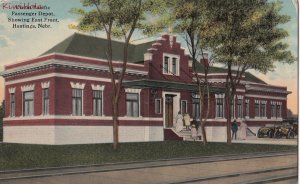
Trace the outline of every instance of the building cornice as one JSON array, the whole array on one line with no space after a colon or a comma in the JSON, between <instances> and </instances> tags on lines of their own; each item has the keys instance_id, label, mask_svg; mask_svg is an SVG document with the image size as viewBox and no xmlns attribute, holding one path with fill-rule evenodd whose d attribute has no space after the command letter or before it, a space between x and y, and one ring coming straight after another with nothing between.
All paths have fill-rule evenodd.
<instances>
[{"instance_id":1,"label":"building cornice","mask_svg":"<svg viewBox=\"0 0 300 184\"><path fill-rule=\"evenodd\" d=\"M69 56L74 58L85 59L93 60L99 62L99 64L96 64L86 63L83 61L72 61L60 59L47 59L43 61L40 61L29 64L17 66L12 68L9 68L4 71L0 73L3 77L8 77L17 75L30 72L49 68L58 67L66 67L80 69L86 70L101 71L109 72L110 71L106 61L95 59L88 58L77 56L62 54L53 54L49 55L46 56L50 56L56 55L61 56ZM129 75L144 76L148 74L148 72L143 70L144 65L142 65L127 63L128 67L127 66L126 73ZM123 67L119 66L114 66L115 71L121 71ZM131 66L137 66L141 68L142 69L133 69L129 67ZM113 60L113 64L122 64L122 62L114 61ZM12 66L17 64L11 64L13 65L9 65L7 66ZM27 61L22 61L25 62Z\"/></svg>"}]
</instances>

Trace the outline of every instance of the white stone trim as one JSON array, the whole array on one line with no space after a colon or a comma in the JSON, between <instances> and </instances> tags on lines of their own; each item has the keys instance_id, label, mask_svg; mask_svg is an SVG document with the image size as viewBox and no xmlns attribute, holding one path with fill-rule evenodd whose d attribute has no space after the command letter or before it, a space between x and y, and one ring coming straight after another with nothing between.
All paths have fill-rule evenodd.
<instances>
[{"instance_id":1,"label":"white stone trim","mask_svg":"<svg viewBox=\"0 0 300 184\"><path fill-rule=\"evenodd\" d=\"M175 125L176 121L176 120L175 116L176 117L178 112L180 109L180 101L181 95L179 91L178 93L174 92L162 91L162 95L163 101L162 100L163 106L163 126L166 127L165 116L166 118L165 110L166 104L165 106L166 102L166 95L176 95L173 98L173 125Z\"/></svg>"},{"instance_id":2,"label":"white stone trim","mask_svg":"<svg viewBox=\"0 0 300 184\"><path fill-rule=\"evenodd\" d=\"M8 117L3 119L6 121L25 120L37 120L54 119L66 119L85 120L112 120L112 116L78 116L60 115L41 115L39 116L28 116L12 117ZM122 120L129 120L146 121L163 121L163 118L145 117L120 117L117 119Z\"/></svg>"},{"instance_id":3,"label":"white stone trim","mask_svg":"<svg viewBox=\"0 0 300 184\"><path fill-rule=\"evenodd\" d=\"M163 68L162 66L162 74L167 75L171 75L180 76L180 55L171 54L167 53L163 53L162 64ZM165 71L164 64L164 59L165 57L169 57L168 64L168 70L167 74ZM176 58L176 73L171 73L174 71L171 71L173 58Z\"/></svg>"},{"instance_id":4,"label":"white stone trim","mask_svg":"<svg viewBox=\"0 0 300 184\"><path fill-rule=\"evenodd\" d=\"M72 79L89 80L97 81L102 82L111 82L111 79L109 78L105 78L95 77L79 75L72 74L54 73L48 73L50 74L46 74L32 77L28 77L20 79L13 80L6 82L5 81L5 85L9 85L21 83L26 82L31 82L35 80L45 79L53 77L71 78Z\"/></svg>"},{"instance_id":5,"label":"white stone trim","mask_svg":"<svg viewBox=\"0 0 300 184\"><path fill-rule=\"evenodd\" d=\"M157 46L155 45L161 46L162 44L158 42L156 42L151 45L153 46Z\"/></svg>"},{"instance_id":6,"label":"white stone trim","mask_svg":"<svg viewBox=\"0 0 300 184\"><path fill-rule=\"evenodd\" d=\"M273 86L268 87L256 86L245 85L247 86L245 86L247 90L251 90L260 91L269 92L282 93L287 94L287 90L283 89L276 89L271 87Z\"/></svg>"},{"instance_id":7,"label":"white stone trim","mask_svg":"<svg viewBox=\"0 0 300 184\"><path fill-rule=\"evenodd\" d=\"M21 86L21 91L24 92L29 91L33 91L35 86L36 85L33 84L29 85Z\"/></svg>"},{"instance_id":8,"label":"white stone trim","mask_svg":"<svg viewBox=\"0 0 300 184\"><path fill-rule=\"evenodd\" d=\"M151 53L145 53L144 56L144 61L151 61L153 56L153 54Z\"/></svg>"},{"instance_id":9,"label":"white stone trim","mask_svg":"<svg viewBox=\"0 0 300 184\"><path fill-rule=\"evenodd\" d=\"M11 87L13 88L9 88L8 90L10 94L15 93L16 87Z\"/></svg>"},{"instance_id":10,"label":"white stone trim","mask_svg":"<svg viewBox=\"0 0 300 184\"><path fill-rule=\"evenodd\" d=\"M136 119L137 118L142 117L141 114L141 97L140 92L141 94L141 89L131 88L125 88L125 93L137 93L138 95L138 102L139 108L138 117L125 116L126 118L129 117L127 118L132 118ZM127 109L126 110L127 112Z\"/></svg>"},{"instance_id":11,"label":"white stone trim","mask_svg":"<svg viewBox=\"0 0 300 184\"><path fill-rule=\"evenodd\" d=\"M106 71L109 72L109 68L106 63L108 62L104 61L97 60L99 61L99 64L102 62L103 64L104 65L89 64L90 63L78 62L70 61L54 59L50 59L50 60L43 61L36 63L26 65L18 67L12 68L13 69L8 69L2 72L1 75L4 75L16 72L21 72L27 70L33 69L34 68L43 67L51 65L62 65L69 66L77 68L91 69L96 70ZM149 73L146 71L142 71L142 66L145 66L143 65L134 65L137 66L141 66L141 70L127 68L126 71L126 73L130 74L141 75L146 75ZM116 71L120 71L123 69L120 67L114 67Z\"/></svg>"},{"instance_id":12,"label":"white stone trim","mask_svg":"<svg viewBox=\"0 0 300 184\"><path fill-rule=\"evenodd\" d=\"M92 90L103 91L104 91L105 85L97 85L91 84Z\"/></svg>"},{"instance_id":13,"label":"white stone trim","mask_svg":"<svg viewBox=\"0 0 300 184\"><path fill-rule=\"evenodd\" d=\"M224 98L225 96L225 94L215 94L215 98Z\"/></svg>"},{"instance_id":14,"label":"white stone trim","mask_svg":"<svg viewBox=\"0 0 300 184\"><path fill-rule=\"evenodd\" d=\"M174 41L174 37L171 35L169 35L169 40L170 44L169 42L171 49L173 47Z\"/></svg>"},{"instance_id":15,"label":"white stone trim","mask_svg":"<svg viewBox=\"0 0 300 184\"><path fill-rule=\"evenodd\" d=\"M242 95L236 95L237 99L242 99L243 101L244 96Z\"/></svg>"},{"instance_id":16,"label":"white stone trim","mask_svg":"<svg viewBox=\"0 0 300 184\"><path fill-rule=\"evenodd\" d=\"M257 95L245 94L245 97L247 97L260 98L267 99L282 100L287 100L287 98L285 97L278 97L263 95Z\"/></svg>"},{"instance_id":17,"label":"white stone trim","mask_svg":"<svg viewBox=\"0 0 300 184\"><path fill-rule=\"evenodd\" d=\"M141 89L131 88L125 88L125 92L128 93L140 93L141 91Z\"/></svg>"},{"instance_id":18,"label":"white stone trim","mask_svg":"<svg viewBox=\"0 0 300 184\"><path fill-rule=\"evenodd\" d=\"M154 48L151 48L147 49L147 51L157 51L159 49Z\"/></svg>"},{"instance_id":19,"label":"white stone trim","mask_svg":"<svg viewBox=\"0 0 300 184\"><path fill-rule=\"evenodd\" d=\"M46 81L48 82L41 82L41 85L42 89L49 88L50 86L50 81Z\"/></svg>"},{"instance_id":20,"label":"white stone trim","mask_svg":"<svg viewBox=\"0 0 300 184\"><path fill-rule=\"evenodd\" d=\"M75 89L82 89L83 90L85 86L85 83L81 83L77 82L76 83L74 82L70 82L72 88Z\"/></svg>"}]
</instances>

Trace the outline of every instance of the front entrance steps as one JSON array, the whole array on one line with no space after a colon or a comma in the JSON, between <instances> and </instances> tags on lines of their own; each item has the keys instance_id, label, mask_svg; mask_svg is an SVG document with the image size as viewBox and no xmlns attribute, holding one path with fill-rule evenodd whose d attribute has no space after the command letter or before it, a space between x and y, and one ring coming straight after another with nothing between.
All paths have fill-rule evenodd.
<instances>
[{"instance_id":1,"label":"front entrance steps","mask_svg":"<svg viewBox=\"0 0 300 184\"><path fill-rule=\"evenodd\" d=\"M164 130L164 134L165 140L172 140L189 141L195 141L192 137L191 134L191 130L189 130L183 129L182 131L178 132L176 132L174 128L165 128ZM202 140L197 139L196 141L200 141Z\"/></svg>"}]
</instances>

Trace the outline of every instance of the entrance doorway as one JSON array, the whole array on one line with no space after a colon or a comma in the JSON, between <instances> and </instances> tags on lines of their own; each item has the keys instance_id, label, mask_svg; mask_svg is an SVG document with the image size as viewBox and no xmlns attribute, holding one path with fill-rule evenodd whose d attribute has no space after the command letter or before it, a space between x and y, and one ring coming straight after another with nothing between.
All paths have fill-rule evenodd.
<instances>
[{"instance_id":1,"label":"entrance doorway","mask_svg":"<svg viewBox=\"0 0 300 184\"><path fill-rule=\"evenodd\" d=\"M173 127L173 99L174 95L166 95L165 98L165 122L166 128L170 128Z\"/></svg>"}]
</instances>

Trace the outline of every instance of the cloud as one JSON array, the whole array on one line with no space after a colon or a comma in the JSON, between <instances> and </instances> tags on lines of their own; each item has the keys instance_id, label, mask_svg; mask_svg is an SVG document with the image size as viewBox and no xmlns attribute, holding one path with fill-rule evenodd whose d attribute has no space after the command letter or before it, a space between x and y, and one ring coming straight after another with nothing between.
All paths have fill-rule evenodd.
<instances>
[{"instance_id":1,"label":"cloud","mask_svg":"<svg viewBox=\"0 0 300 184\"><path fill-rule=\"evenodd\" d=\"M15 45L16 44L7 37L3 35L0 35L0 47L6 47Z\"/></svg>"}]
</instances>

